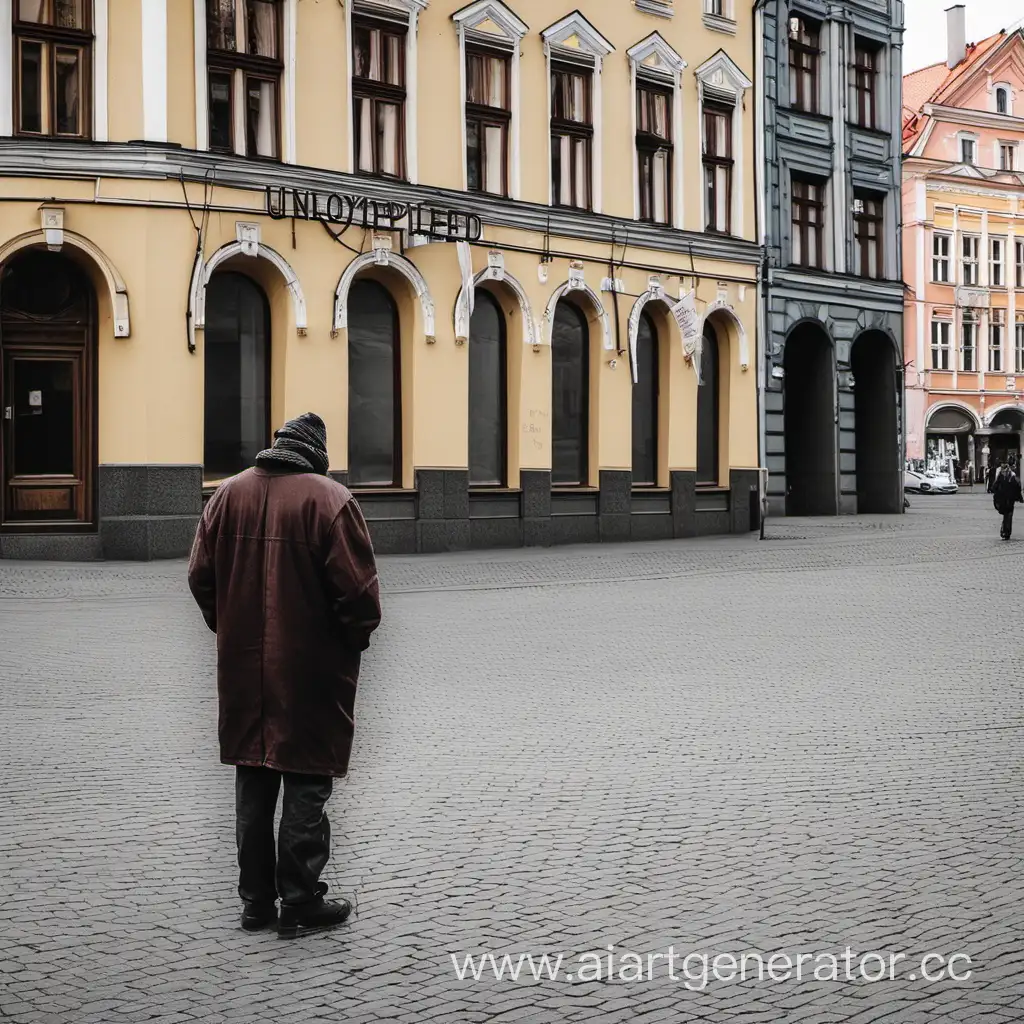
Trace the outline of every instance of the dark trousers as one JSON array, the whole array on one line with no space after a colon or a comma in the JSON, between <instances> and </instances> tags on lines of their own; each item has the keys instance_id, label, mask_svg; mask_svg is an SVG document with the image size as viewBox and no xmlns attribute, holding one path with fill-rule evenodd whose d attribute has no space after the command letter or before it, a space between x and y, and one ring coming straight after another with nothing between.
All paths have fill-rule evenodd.
<instances>
[{"instance_id":1,"label":"dark trousers","mask_svg":"<svg viewBox=\"0 0 1024 1024\"><path fill-rule=\"evenodd\" d=\"M1010 538L1012 531L1014 509L1011 507L1010 511L1003 514L1001 531L1000 533L1001 537Z\"/></svg>"},{"instance_id":2,"label":"dark trousers","mask_svg":"<svg viewBox=\"0 0 1024 1024\"><path fill-rule=\"evenodd\" d=\"M271 904L279 896L283 905L298 905L322 898L328 887L318 880L329 858L330 830L324 807L332 791L332 777L283 772L264 767L238 766L236 770L236 833L240 874L238 892L244 902L256 904ZM277 801L283 780L282 813L275 854L274 818Z\"/></svg>"}]
</instances>

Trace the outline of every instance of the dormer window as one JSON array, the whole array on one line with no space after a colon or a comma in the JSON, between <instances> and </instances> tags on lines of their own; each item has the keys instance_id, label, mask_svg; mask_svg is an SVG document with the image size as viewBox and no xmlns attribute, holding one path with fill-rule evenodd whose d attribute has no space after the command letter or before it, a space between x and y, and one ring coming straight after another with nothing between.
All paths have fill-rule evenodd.
<instances>
[{"instance_id":1,"label":"dormer window","mask_svg":"<svg viewBox=\"0 0 1024 1024\"><path fill-rule=\"evenodd\" d=\"M1009 91L1007 87L1003 86L998 86L995 91L996 103L996 112L1000 114L1009 114Z\"/></svg>"},{"instance_id":2,"label":"dormer window","mask_svg":"<svg viewBox=\"0 0 1024 1024\"><path fill-rule=\"evenodd\" d=\"M972 136L961 135L959 138L960 146L960 163L975 166L977 153L977 140Z\"/></svg>"}]
</instances>

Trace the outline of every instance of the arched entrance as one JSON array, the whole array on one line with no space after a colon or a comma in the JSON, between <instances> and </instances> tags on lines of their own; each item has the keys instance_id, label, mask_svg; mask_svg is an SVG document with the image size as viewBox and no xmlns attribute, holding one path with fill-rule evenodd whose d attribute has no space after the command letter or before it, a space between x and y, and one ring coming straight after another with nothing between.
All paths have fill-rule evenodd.
<instances>
[{"instance_id":1,"label":"arched entrance","mask_svg":"<svg viewBox=\"0 0 1024 1024\"><path fill-rule=\"evenodd\" d=\"M1019 473L1021 461L1021 440L1024 433L1024 410L1017 407L1003 408L993 415L990 422L989 447L989 464L999 466L1004 460L1015 462Z\"/></svg>"},{"instance_id":2,"label":"arched entrance","mask_svg":"<svg viewBox=\"0 0 1024 1024\"><path fill-rule=\"evenodd\" d=\"M949 472L951 462L957 479L961 477L962 469L970 460L974 468L973 476L978 479L984 455L984 446L971 445L971 438L979 433L977 423L972 413L953 405L933 407L929 414L926 427L926 466L937 471Z\"/></svg>"},{"instance_id":3,"label":"arched entrance","mask_svg":"<svg viewBox=\"0 0 1024 1024\"><path fill-rule=\"evenodd\" d=\"M824 329L816 322L797 325L786 341L784 359L784 423L787 496L785 514L792 516L837 514L835 413L834 409L835 375L832 345Z\"/></svg>"},{"instance_id":4,"label":"arched entrance","mask_svg":"<svg viewBox=\"0 0 1024 1024\"><path fill-rule=\"evenodd\" d=\"M257 454L270 444L270 317L268 303L259 285L245 275L230 271L219 271L210 278L206 293L205 357L204 476L207 481L220 480L238 473L252 465Z\"/></svg>"},{"instance_id":5,"label":"arched entrance","mask_svg":"<svg viewBox=\"0 0 1024 1024\"><path fill-rule=\"evenodd\" d=\"M590 387L589 330L587 321L580 309L570 301L561 299L554 312L552 334L552 484L556 486L586 485L589 481L589 417Z\"/></svg>"},{"instance_id":6,"label":"arched entrance","mask_svg":"<svg viewBox=\"0 0 1024 1024\"><path fill-rule=\"evenodd\" d=\"M505 316L496 298L487 290L477 287L471 320L469 346L469 486L505 486L507 472L507 419L506 406L507 352Z\"/></svg>"},{"instance_id":7,"label":"arched entrance","mask_svg":"<svg viewBox=\"0 0 1024 1024\"><path fill-rule=\"evenodd\" d=\"M0 505L3 527L20 531L51 528L65 530L72 526L95 526L96 406L95 290L82 268L63 254L30 247L5 262L0 275L0 385L3 411L0 456Z\"/></svg>"},{"instance_id":8,"label":"arched entrance","mask_svg":"<svg viewBox=\"0 0 1024 1024\"><path fill-rule=\"evenodd\" d=\"M894 345L886 335L877 331L869 331L859 336L852 347L851 366L854 378L856 474L859 513L896 514L902 512L903 498L899 445L899 386Z\"/></svg>"}]
</instances>

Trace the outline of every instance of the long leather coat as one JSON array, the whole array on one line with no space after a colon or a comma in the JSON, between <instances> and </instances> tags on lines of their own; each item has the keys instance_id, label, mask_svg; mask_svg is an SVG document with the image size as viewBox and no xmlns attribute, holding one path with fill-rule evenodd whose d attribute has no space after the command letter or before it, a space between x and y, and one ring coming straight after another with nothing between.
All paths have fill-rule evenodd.
<instances>
[{"instance_id":1,"label":"long leather coat","mask_svg":"<svg viewBox=\"0 0 1024 1024\"><path fill-rule=\"evenodd\" d=\"M188 571L189 586L210 629L217 634L220 751L224 764L261 765L285 771L341 777L347 772L354 730L354 707L361 655L380 620L378 580L371 540L358 505L346 487L318 474L271 470L257 466L223 483L209 500L197 530Z\"/></svg>"}]
</instances>

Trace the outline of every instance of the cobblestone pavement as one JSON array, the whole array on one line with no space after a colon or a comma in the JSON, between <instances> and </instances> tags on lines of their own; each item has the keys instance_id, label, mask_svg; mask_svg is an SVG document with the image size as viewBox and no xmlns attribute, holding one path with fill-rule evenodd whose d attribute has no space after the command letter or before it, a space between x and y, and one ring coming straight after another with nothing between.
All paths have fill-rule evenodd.
<instances>
[{"instance_id":1,"label":"cobblestone pavement","mask_svg":"<svg viewBox=\"0 0 1024 1024\"><path fill-rule=\"evenodd\" d=\"M711 1024L919 1024L1024 1021L1024 845L1019 611L1024 542L1002 544L989 499L980 494L915 500L905 517L770 522L766 536L623 546L382 559L386 619L364 664L353 771L330 803L335 841L326 880L358 901L358 915L339 932L288 942L238 931L233 855L232 772L216 762L213 642L186 594L183 563L72 565L0 563L0 778L0 1017L21 1022L470 1022L707 1022ZM450 953L565 953L567 973L580 953L630 952L801 953L905 953L895 981L714 981L698 992L660 972L649 981L457 981ZM970 955L972 975L964 984L908 978L925 953Z\"/></svg>"}]
</instances>

